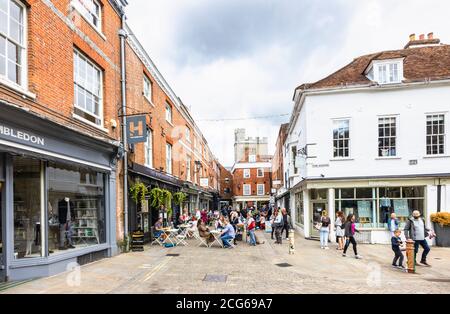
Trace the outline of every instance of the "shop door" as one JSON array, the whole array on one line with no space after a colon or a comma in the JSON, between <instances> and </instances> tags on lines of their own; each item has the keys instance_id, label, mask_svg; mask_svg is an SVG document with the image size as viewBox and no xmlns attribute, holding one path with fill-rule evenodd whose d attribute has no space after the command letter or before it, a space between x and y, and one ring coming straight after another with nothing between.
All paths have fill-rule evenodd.
<instances>
[{"instance_id":1,"label":"shop door","mask_svg":"<svg viewBox=\"0 0 450 314\"><path fill-rule=\"evenodd\" d=\"M310 216L311 218L311 237L314 238L319 238L320 236L320 232L314 226L321 221L322 213L323 211L327 211L327 202L321 201L313 201L310 206L311 210Z\"/></svg>"},{"instance_id":2,"label":"shop door","mask_svg":"<svg viewBox=\"0 0 450 314\"><path fill-rule=\"evenodd\" d=\"M3 240L3 217L4 213L3 198L3 191L4 183L0 181L0 282L3 282L5 278L5 272L4 267L5 269L4 260L5 256L4 255L5 249L3 246L4 241Z\"/></svg>"}]
</instances>

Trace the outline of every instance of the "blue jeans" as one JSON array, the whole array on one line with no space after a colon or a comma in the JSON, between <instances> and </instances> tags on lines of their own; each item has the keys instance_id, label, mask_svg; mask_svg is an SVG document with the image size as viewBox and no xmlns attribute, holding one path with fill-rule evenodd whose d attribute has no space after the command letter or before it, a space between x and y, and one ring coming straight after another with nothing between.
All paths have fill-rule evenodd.
<instances>
[{"instance_id":1,"label":"blue jeans","mask_svg":"<svg viewBox=\"0 0 450 314\"><path fill-rule=\"evenodd\" d=\"M230 247L230 245L228 241L233 239L235 238L229 235L224 235L220 237L222 238L221 239L223 243L224 247Z\"/></svg>"},{"instance_id":2,"label":"blue jeans","mask_svg":"<svg viewBox=\"0 0 450 314\"><path fill-rule=\"evenodd\" d=\"M250 242L251 245L256 245L256 241L255 232L254 230L249 230Z\"/></svg>"},{"instance_id":3,"label":"blue jeans","mask_svg":"<svg viewBox=\"0 0 450 314\"><path fill-rule=\"evenodd\" d=\"M320 239L321 247L328 247L329 232L329 228L328 227L326 228L322 227L320 230Z\"/></svg>"},{"instance_id":4,"label":"blue jeans","mask_svg":"<svg viewBox=\"0 0 450 314\"><path fill-rule=\"evenodd\" d=\"M422 254L421 261L426 261L427 256L430 251L430 248L426 240L415 240L415 245L414 243L415 249L415 253L417 256L419 249L419 245L422 246L423 250L424 250Z\"/></svg>"}]
</instances>

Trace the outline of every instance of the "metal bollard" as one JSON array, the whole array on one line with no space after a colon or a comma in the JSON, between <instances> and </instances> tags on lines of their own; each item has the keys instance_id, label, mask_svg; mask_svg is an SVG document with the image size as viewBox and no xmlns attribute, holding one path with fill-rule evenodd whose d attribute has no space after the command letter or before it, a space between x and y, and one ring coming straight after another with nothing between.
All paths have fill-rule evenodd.
<instances>
[{"instance_id":1,"label":"metal bollard","mask_svg":"<svg viewBox=\"0 0 450 314\"><path fill-rule=\"evenodd\" d=\"M292 255L295 253L295 247L294 243L295 245L294 238L295 234L293 229L290 229L289 234L289 254Z\"/></svg>"},{"instance_id":2,"label":"metal bollard","mask_svg":"<svg viewBox=\"0 0 450 314\"><path fill-rule=\"evenodd\" d=\"M414 243L416 242L410 239L406 241L406 249L407 265L407 269L408 273L415 273L415 262L416 258L415 256L415 252Z\"/></svg>"}]
</instances>

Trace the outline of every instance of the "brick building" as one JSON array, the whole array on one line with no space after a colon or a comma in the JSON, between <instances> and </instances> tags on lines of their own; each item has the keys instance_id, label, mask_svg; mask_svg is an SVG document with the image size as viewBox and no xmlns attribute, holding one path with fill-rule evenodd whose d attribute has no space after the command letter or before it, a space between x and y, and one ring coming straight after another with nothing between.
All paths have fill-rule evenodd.
<instances>
[{"instance_id":1,"label":"brick building","mask_svg":"<svg viewBox=\"0 0 450 314\"><path fill-rule=\"evenodd\" d=\"M75 261L82 262L116 254L116 176L121 170L116 157L119 147L120 131L117 127L117 112L120 101L120 55L118 31L121 27L124 1L61 0L25 1L6 0L0 2L0 189L1 224L0 279L12 280L49 275L65 270L68 264Z\"/></svg>"},{"instance_id":2,"label":"brick building","mask_svg":"<svg viewBox=\"0 0 450 314\"><path fill-rule=\"evenodd\" d=\"M132 231L140 227L149 230L153 216L129 201L129 191L123 188L125 170L123 161L124 147L128 155L128 179L132 183L139 179L152 187L156 186L187 193L189 197L183 206L193 209L197 207L212 208L218 204L218 192L220 181L219 163L210 150L207 142L186 107L175 94L134 36L125 37L131 31L124 23L124 9L127 0L45 0L37 1L3 0L0 6L0 280L13 280L50 275L66 270L67 265L74 262L82 263L118 254L117 240L123 239L127 227ZM146 113L148 131L151 135L148 142L127 147L122 146L122 107L125 99L127 103L127 114ZM121 77L123 65L126 70L126 99L122 98ZM121 52L121 42L126 37L124 56ZM122 55L126 61L122 64Z\"/></svg>"},{"instance_id":3,"label":"brick building","mask_svg":"<svg viewBox=\"0 0 450 314\"><path fill-rule=\"evenodd\" d=\"M220 174L220 183L219 194L221 207L227 205L231 205L234 193L233 195L233 176L229 170L223 166L219 164Z\"/></svg>"},{"instance_id":4,"label":"brick building","mask_svg":"<svg viewBox=\"0 0 450 314\"><path fill-rule=\"evenodd\" d=\"M284 166L283 162L285 153L284 148L284 144L286 140L287 136L287 130L290 124L282 124L279 131L275 147L275 152L274 156L272 160L272 187L276 190L275 195L275 200L278 207L289 209L289 194L288 190L284 188L284 180L285 182L284 174Z\"/></svg>"}]
</instances>

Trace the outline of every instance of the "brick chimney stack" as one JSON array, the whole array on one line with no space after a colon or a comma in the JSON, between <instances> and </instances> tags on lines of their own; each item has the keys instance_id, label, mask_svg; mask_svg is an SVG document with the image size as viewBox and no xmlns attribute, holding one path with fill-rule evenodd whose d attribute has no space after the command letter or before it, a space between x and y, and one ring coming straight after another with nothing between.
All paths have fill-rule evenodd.
<instances>
[{"instance_id":1,"label":"brick chimney stack","mask_svg":"<svg viewBox=\"0 0 450 314\"><path fill-rule=\"evenodd\" d=\"M440 44L440 39L436 38L434 38L434 34L435 33L431 32L427 34L427 37L425 37L425 34L420 34L418 39L416 38L416 34L412 33L409 37L409 41L405 47L404 48L404 49L430 46L435 46Z\"/></svg>"}]
</instances>

